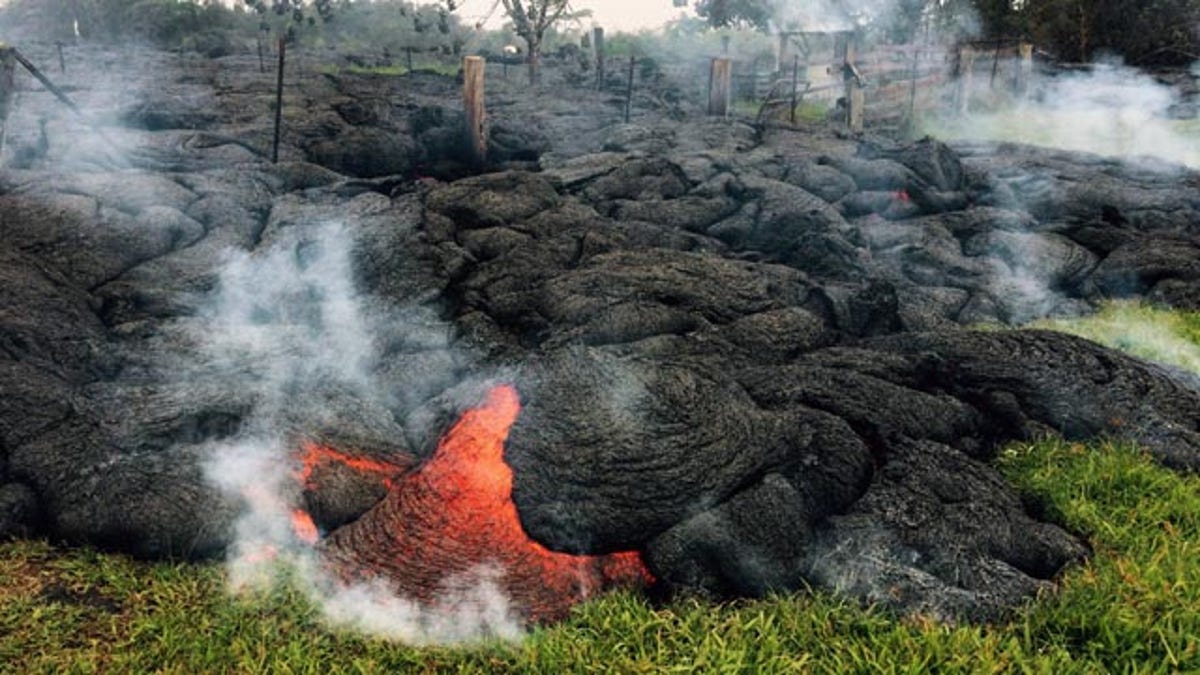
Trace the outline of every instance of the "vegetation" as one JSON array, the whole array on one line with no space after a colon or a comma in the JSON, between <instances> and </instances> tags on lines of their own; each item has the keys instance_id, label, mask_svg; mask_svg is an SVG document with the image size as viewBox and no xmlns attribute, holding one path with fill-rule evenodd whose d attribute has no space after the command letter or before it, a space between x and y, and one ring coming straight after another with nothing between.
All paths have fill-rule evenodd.
<instances>
[{"instance_id":1,"label":"vegetation","mask_svg":"<svg viewBox=\"0 0 1200 675\"><path fill-rule=\"evenodd\" d=\"M987 625L950 625L919 616L898 618L821 592L715 605L685 598L660 607L632 594L613 594L581 607L562 625L535 630L520 643L489 642L459 647L411 647L327 627L320 610L297 588L284 582L271 591L228 595L223 570L215 564L149 563L89 549L64 548L33 540L0 544L0 663L6 672L531 672L871 672L1167 673L1200 671L1200 476L1181 475L1162 468L1134 446L1103 440L1087 445L1052 439L1013 445L1001 452L996 465L1042 515L1085 537L1094 551L1089 561L1066 570L1054 589L1008 620ZM1200 313L1170 311L1130 302L1112 302L1092 317L1042 322L1042 326L1077 333L1139 355L1200 372L1200 360L1177 353L1181 343L1200 351Z\"/></svg>"},{"instance_id":2,"label":"vegetation","mask_svg":"<svg viewBox=\"0 0 1200 675\"><path fill-rule=\"evenodd\" d=\"M526 58L529 70L529 79L531 84L538 82L538 71L544 39L547 31L563 20L571 17L569 0L501 0L507 15L513 23L513 30L526 44Z\"/></svg>"},{"instance_id":3,"label":"vegetation","mask_svg":"<svg viewBox=\"0 0 1200 675\"><path fill-rule=\"evenodd\" d=\"M1196 60L1200 52L1200 33L1193 28L1200 23L1200 0L1156 0L1135 2L1131 0L1029 0L1017 8L1005 0L979 0L987 35L1027 35L1037 44L1046 46L1062 60L1089 62L1099 55L1113 53L1123 56L1128 63L1139 66L1187 65Z\"/></svg>"},{"instance_id":4,"label":"vegetation","mask_svg":"<svg viewBox=\"0 0 1200 675\"><path fill-rule=\"evenodd\" d=\"M214 57L253 47L262 32L285 31L293 38L312 45L335 41L343 51L397 56L408 48L418 52L442 51L459 53L472 33L461 26L446 5L418 4L411 0L376 0L370 3L345 0L240 0L232 6L210 1L179 0L10 0L7 5L0 4L0 16L11 34L46 40L74 40L76 25L81 39L117 43L141 42L168 49L194 49Z\"/></svg>"},{"instance_id":5,"label":"vegetation","mask_svg":"<svg viewBox=\"0 0 1200 675\"><path fill-rule=\"evenodd\" d=\"M897 0L891 3L826 3L827 7L849 7L850 11L828 11L824 17L814 12L819 3L805 5L783 0L692 0L701 20L684 19L667 30L697 38L700 28L773 30L854 25L869 40L910 41L930 31L943 36L981 39L1025 37L1063 61L1089 61L1113 53L1138 66L1188 65L1200 56L1200 0L1022 0ZM484 32L460 25L454 14L462 0L240 0L230 6L214 0L10 0L0 8L10 33L56 40L88 39L117 42L140 40L165 48L193 48L216 56L253 42L262 27L309 26L305 39L318 42L328 39L352 50L448 49L457 55ZM568 37L555 32L580 17L567 0L497 0L509 20L505 40L523 40L532 76L536 77L538 61L550 40ZM803 5L805 14L793 13ZM880 15L876 6L888 9Z\"/></svg>"},{"instance_id":6,"label":"vegetation","mask_svg":"<svg viewBox=\"0 0 1200 675\"><path fill-rule=\"evenodd\" d=\"M318 608L287 584L269 593L228 596L219 566L140 562L87 549L63 549L39 541L0 544L0 663L13 672L503 672L657 672L668 669L711 672L1029 672L1058 673L1191 671L1200 667L1200 485L1199 477L1179 475L1157 466L1135 448L1103 441L1089 446L1052 440L1010 447L999 459L1000 468L1050 517L1087 536L1095 551L1093 559L1066 572L1056 591L1010 621L989 625L948 625L918 616L900 619L820 593L714 605L684 599L659 608L629 594L612 595L579 608L568 623L534 632L519 644L492 643L456 648L414 648L325 628Z\"/></svg>"},{"instance_id":7,"label":"vegetation","mask_svg":"<svg viewBox=\"0 0 1200 675\"><path fill-rule=\"evenodd\" d=\"M1097 313L1084 317L1069 319L1050 319L1037 322L1035 326L1074 334L1145 359L1180 368L1200 375L1200 312L1171 310L1131 301L1109 301Z\"/></svg>"},{"instance_id":8,"label":"vegetation","mask_svg":"<svg viewBox=\"0 0 1200 675\"><path fill-rule=\"evenodd\" d=\"M939 31L971 35L984 39L1026 37L1065 61L1090 62L1101 54L1115 53L1137 66L1186 66L1200 57L1200 32L1194 29L1200 22L1200 0L1155 0L1148 2L1127 0L899 0L890 6L892 13L886 16L853 13L854 6L871 7L872 3L846 3L850 10L842 18L867 20L893 40L907 41L928 25ZM802 22L788 17L788 4L779 0L696 0L696 11L713 26L752 26L763 30L780 25L803 29Z\"/></svg>"}]
</instances>

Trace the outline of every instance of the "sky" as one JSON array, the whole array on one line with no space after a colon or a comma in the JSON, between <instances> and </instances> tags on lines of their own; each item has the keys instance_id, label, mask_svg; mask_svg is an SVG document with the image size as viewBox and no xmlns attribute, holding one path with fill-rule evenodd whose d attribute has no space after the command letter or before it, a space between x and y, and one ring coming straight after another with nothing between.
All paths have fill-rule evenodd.
<instances>
[{"instance_id":1,"label":"sky","mask_svg":"<svg viewBox=\"0 0 1200 675\"><path fill-rule=\"evenodd\" d=\"M602 26L608 31L633 31L658 28L685 12L689 15L694 15L691 9L692 1L688 0L686 9L675 7L672 0L572 0L572 7L578 10L592 10L592 16L582 20L583 28L589 28L595 25ZM486 16L496 0L465 0L457 13L463 23L469 25ZM504 21L503 7L498 7L487 24L489 28L499 27Z\"/></svg>"}]
</instances>

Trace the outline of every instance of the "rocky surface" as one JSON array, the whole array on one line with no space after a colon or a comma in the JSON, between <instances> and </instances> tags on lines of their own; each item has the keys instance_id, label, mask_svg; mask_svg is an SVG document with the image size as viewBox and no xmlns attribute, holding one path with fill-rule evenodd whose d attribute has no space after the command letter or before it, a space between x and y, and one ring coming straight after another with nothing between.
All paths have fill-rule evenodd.
<instances>
[{"instance_id":1,"label":"rocky surface","mask_svg":"<svg viewBox=\"0 0 1200 675\"><path fill-rule=\"evenodd\" d=\"M504 448L521 525L534 540L557 551L587 555L637 549L665 590L747 595L814 584L915 611L988 618L1028 597L1086 551L1085 543L1032 513L989 463L1003 443L1049 432L1082 439L1105 433L1136 439L1168 466L1194 471L1200 463L1200 391L1178 375L1072 337L1035 331L970 331L963 327L1083 312L1105 297L1142 297L1194 309L1200 307L1200 179L1187 169L1021 147L841 138L824 130L761 129L644 103L627 125L605 93L570 89L533 92L502 82L491 95L494 167L472 177L461 160L453 78L330 74L312 54L289 77L282 162L269 165L270 80L251 59L91 52L73 62L66 84L102 131L67 116L41 90L28 90L10 123L10 160L0 185L0 535L39 533L154 555L214 555L228 545L241 502L213 484L213 449L272 433L296 444L312 438L380 460L430 457L441 433L497 379L515 384L523 406ZM384 493L378 481L327 480L304 496L325 530L353 520ZM39 149L38 120L47 120L47 147Z\"/></svg>"}]
</instances>

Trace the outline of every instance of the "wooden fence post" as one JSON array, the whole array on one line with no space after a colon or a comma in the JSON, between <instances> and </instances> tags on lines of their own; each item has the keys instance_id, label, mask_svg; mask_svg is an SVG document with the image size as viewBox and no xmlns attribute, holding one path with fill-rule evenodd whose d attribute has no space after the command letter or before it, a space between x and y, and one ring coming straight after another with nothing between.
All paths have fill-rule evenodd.
<instances>
[{"instance_id":1,"label":"wooden fence post","mask_svg":"<svg viewBox=\"0 0 1200 675\"><path fill-rule=\"evenodd\" d=\"M272 163L278 163L278 155L281 133L282 111L283 102L282 100L286 47L285 37L281 36L278 39L278 56L276 102L274 126L274 136L272 150Z\"/></svg>"},{"instance_id":2,"label":"wooden fence post","mask_svg":"<svg viewBox=\"0 0 1200 675\"><path fill-rule=\"evenodd\" d=\"M631 116L631 110L634 87L634 79L636 63L636 57L631 55L629 64L628 77L624 115L624 122L629 124Z\"/></svg>"},{"instance_id":3,"label":"wooden fence post","mask_svg":"<svg viewBox=\"0 0 1200 675\"><path fill-rule=\"evenodd\" d=\"M1033 60L1032 62L1033 50L1033 44L1023 42L1019 44L1018 50L1019 58L1017 59L1015 83L1015 95L1022 98L1027 92L1032 74Z\"/></svg>"},{"instance_id":4,"label":"wooden fence post","mask_svg":"<svg viewBox=\"0 0 1200 675\"><path fill-rule=\"evenodd\" d=\"M958 70L957 99L958 111L961 116L969 112L974 66L976 55L973 47L960 45L958 49Z\"/></svg>"},{"instance_id":5,"label":"wooden fence post","mask_svg":"<svg viewBox=\"0 0 1200 675\"><path fill-rule=\"evenodd\" d=\"M17 62L14 48L0 42L0 158L3 157L7 136L7 121L16 92L15 69Z\"/></svg>"},{"instance_id":6,"label":"wooden fence post","mask_svg":"<svg viewBox=\"0 0 1200 675\"><path fill-rule=\"evenodd\" d=\"M920 48L918 44L912 43L913 53L910 71L910 79L908 109L907 117L904 123L904 136L908 138L915 137L917 125L916 118L916 106L917 86L919 74L919 66Z\"/></svg>"},{"instance_id":7,"label":"wooden fence post","mask_svg":"<svg viewBox=\"0 0 1200 675\"><path fill-rule=\"evenodd\" d=\"M487 156L487 138L484 79L486 60L481 56L466 56L463 61L463 88L462 92L466 123L465 131L472 160L479 169L485 164Z\"/></svg>"},{"instance_id":8,"label":"wooden fence post","mask_svg":"<svg viewBox=\"0 0 1200 675\"><path fill-rule=\"evenodd\" d=\"M989 88L994 88L999 68L999 60L1001 56L1002 48L1003 44L1002 40L998 38L995 44L995 48L993 56L993 61L989 83Z\"/></svg>"},{"instance_id":9,"label":"wooden fence post","mask_svg":"<svg viewBox=\"0 0 1200 675\"><path fill-rule=\"evenodd\" d=\"M792 74L790 104L790 122L793 126L796 123L798 99L797 94L799 78L799 66L800 58L798 54L794 56Z\"/></svg>"},{"instance_id":10,"label":"wooden fence post","mask_svg":"<svg viewBox=\"0 0 1200 675\"><path fill-rule=\"evenodd\" d=\"M603 89L605 80L605 53L604 30L601 26L593 29L593 48L595 57L596 73L596 85L597 89Z\"/></svg>"},{"instance_id":11,"label":"wooden fence post","mask_svg":"<svg viewBox=\"0 0 1200 675\"><path fill-rule=\"evenodd\" d=\"M850 132L855 133L860 133L864 130L865 118L865 94L862 82L855 62L857 58L857 46L852 36L847 36L843 66L845 86L845 95L847 106L847 125Z\"/></svg>"},{"instance_id":12,"label":"wooden fence post","mask_svg":"<svg viewBox=\"0 0 1200 675\"><path fill-rule=\"evenodd\" d=\"M731 98L732 63L729 58L713 58L711 64L709 92L708 115L724 117L728 115Z\"/></svg>"}]
</instances>

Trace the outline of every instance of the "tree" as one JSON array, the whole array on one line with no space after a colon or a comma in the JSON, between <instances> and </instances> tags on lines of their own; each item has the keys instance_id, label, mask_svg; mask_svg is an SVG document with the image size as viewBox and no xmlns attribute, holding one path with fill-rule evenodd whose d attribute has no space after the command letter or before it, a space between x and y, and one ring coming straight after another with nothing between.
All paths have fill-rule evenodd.
<instances>
[{"instance_id":1,"label":"tree","mask_svg":"<svg viewBox=\"0 0 1200 675\"><path fill-rule=\"evenodd\" d=\"M912 40L919 28L927 20L958 33L963 11L970 12L972 0L898 0L891 2L880 2L876 0L728 0L695 0L695 11L713 27L751 28L766 32L773 30L827 30L831 26L845 27L850 24L884 36L888 40L900 42ZM815 25L804 25L816 21Z\"/></svg>"},{"instance_id":2,"label":"tree","mask_svg":"<svg viewBox=\"0 0 1200 675\"><path fill-rule=\"evenodd\" d=\"M695 9L698 15L708 21L711 26L719 28L733 27L744 28L752 28L767 31L776 9L769 0L696 0Z\"/></svg>"},{"instance_id":3,"label":"tree","mask_svg":"<svg viewBox=\"0 0 1200 675\"><path fill-rule=\"evenodd\" d=\"M512 20L515 33L525 41L530 83L535 84L538 80L538 72L543 41L547 30L563 19L578 17L585 13L570 13L570 0L501 0L508 16Z\"/></svg>"},{"instance_id":4,"label":"tree","mask_svg":"<svg viewBox=\"0 0 1200 675\"><path fill-rule=\"evenodd\" d=\"M1089 62L1105 54L1117 54L1130 64L1141 66L1185 66L1200 58L1200 35L1195 28L1200 25L1200 0L1028 0L992 13L998 19L989 21L988 5L995 5L1003 0L976 0L980 6L985 30L989 36L1003 36L1018 31L1062 60Z\"/></svg>"},{"instance_id":5,"label":"tree","mask_svg":"<svg viewBox=\"0 0 1200 675\"><path fill-rule=\"evenodd\" d=\"M326 22L331 18L334 8L334 0L243 0L244 4L261 17L260 30L266 32L272 28L272 24L282 34L289 18L293 25L286 28L286 36L290 39L295 37L294 27L306 23L311 26L316 24L317 17Z\"/></svg>"}]
</instances>

